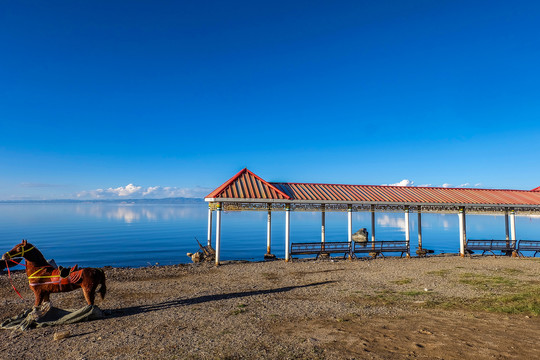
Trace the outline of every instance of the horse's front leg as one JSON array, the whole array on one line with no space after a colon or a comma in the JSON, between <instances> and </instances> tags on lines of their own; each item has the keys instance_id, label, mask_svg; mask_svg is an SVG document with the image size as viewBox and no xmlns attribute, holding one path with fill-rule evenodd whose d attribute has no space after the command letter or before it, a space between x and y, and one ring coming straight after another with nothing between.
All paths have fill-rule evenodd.
<instances>
[{"instance_id":1,"label":"horse's front leg","mask_svg":"<svg viewBox=\"0 0 540 360\"><path fill-rule=\"evenodd\" d=\"M50 293L48 292L43 292L43 300L41 306L41 310L44 315L46 313L51 309L52 305L52 304L50 300Z\"/></svg>"},{"instance_id":2,"label":"horse's front leg","mask_svg":"<svg viewBox=\"0 0 540 360\"><path fill-rule=\"evenodd\" d=\"M35 308L39 307L46 297L48 298L49 294L47 292L43 291L36 286L32 290L34 291L35 299L34 308Z\"/></svg>"},{"instance_id":3,"label":"horse's front leg","mask_svg":"<svg viewBox=\"0 0 540 360\"><path fill-rule=\"evenodd\" d=\"M50 308L50 305L48 302L48 306L45 307L45 311L43 311L42 306L44 299L48 299L49 297L49 293L44 291L39 290L41 289L35 289L34 287L35 301L31 314L30 312L31 317L36 320L43 316Z\"/></svg>"}]
</instances>

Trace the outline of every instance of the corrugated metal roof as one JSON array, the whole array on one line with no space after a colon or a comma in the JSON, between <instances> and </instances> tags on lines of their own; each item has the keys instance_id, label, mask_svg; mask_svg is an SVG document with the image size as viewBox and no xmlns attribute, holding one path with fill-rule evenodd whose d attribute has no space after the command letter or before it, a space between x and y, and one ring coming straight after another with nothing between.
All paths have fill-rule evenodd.
<instances>
[{"instance_id":1,"label":"corrugated metal roof","mask_svg":"<svg viewBox=\"0 0 540 360\"><path fill-rule=\"evenodd\" d=\"M351 185L329 184L266 182L262 179L247 169L243 169L237 174L206 197L206 199L225 199L229 201L256 200L283 200L304 202L369 203L376 203L435 204L486 205L525 205L540 206L540 187L530 191L517 190L462 188L422 187L410 187L375 185Z\"/></svg>"},{"instance_id":2,"label":"corrugated metal roof","mask_svg":"<svg viewBox=\"0 0 540 360\"><path fill-rule=\"evenodd\" d=\"M230 179L207 196L205 198L223 198L246 199L257 199L268 200L272 199L281 200L285 199L289 200L291 198L269 183L257 176L246 168L245 168Z\"/></svg>"}]
</instances>

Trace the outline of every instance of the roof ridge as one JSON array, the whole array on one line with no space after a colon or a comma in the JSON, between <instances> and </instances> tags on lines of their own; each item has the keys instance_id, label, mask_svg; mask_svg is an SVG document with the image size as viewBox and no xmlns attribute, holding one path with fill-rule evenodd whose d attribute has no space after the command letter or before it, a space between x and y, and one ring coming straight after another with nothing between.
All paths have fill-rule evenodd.
<instances>
[{"instance_id":1,"label":"roof ridge","mask_svg":"<svg viewBox=\"0 0 540 360\"><path fill-rule=\"evenodd\" d=\"M529 192L533 191L540 192L540 186L532 190L512 189L497 189L481 188L459 187L453 187L431 186L410 186L388 185L380 185L358 184L345 184L323 183L295 182L270 182L270 184L292 184L299 185L297 184L312 185L322 185L343 186L366 187L374 187L397 188L423 188L432 189L455 190L473 190L496 191L510 191L525 192Z\"/></svg>"}]
</instances>

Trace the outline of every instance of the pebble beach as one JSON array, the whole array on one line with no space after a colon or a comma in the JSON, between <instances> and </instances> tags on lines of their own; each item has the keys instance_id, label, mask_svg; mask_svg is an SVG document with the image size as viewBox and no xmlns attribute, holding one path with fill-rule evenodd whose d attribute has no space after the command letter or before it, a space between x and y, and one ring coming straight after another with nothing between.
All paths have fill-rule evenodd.
<instances>
[{"instance_id":1,"label":"pebble beach","mask_svg":"<svg viewBox=\"0 0 540 360\"><path fill-rule=\"evenodd\" d=\"M105 268L108 290L105 300L95 302L106 314L105 319L62 326L19 331L3 330L0 342L0 358L49 359L386 359L406 358L451 359L533 358L540 353L540 290L540 259L481 256L462 258L455 255L425 257L345 260L340 259L251 262L227 262L218 267L205 263L137 268ZM32 306L33 298L24 272L12 272L13 282L25 300L19 299L12 289L7 274L0 275L0 319L11 317ZM53 306L65 309L75 309L85 305L81 290L52 295ZM525 296L524 301L512 300Z\"/></svg>"}]
</instances>

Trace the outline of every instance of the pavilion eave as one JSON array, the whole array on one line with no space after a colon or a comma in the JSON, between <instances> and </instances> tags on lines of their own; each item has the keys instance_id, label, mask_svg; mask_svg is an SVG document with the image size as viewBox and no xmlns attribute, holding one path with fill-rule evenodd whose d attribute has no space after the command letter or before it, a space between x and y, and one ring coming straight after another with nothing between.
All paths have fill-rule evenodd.
<instances>
[{"instance_id":1,"label":"pavilion eave","mask_svg":"<svg viewBox=\"0 0 540 360\"><path fill-rule=\"evenodd\" d=\"M407 207L411 210L416 211L420 208L422 212L439 213L454 213L460 208L465 208L468 213L500 213L512 209L516 210L523 214L524 212L531 213L540 213L540 206L535 205L517 204L485 204L463 203L438 203L416 202L379 202L312 200L259 199L220 198L207 198L206 201L212 204L222 203L226 211L243 211L248 210L263 211L267 210L269 204L273 211L285 210L285 205L292 205L292 211L320 211L323 204L326 211L347 211L347 206L352 205L354 211L371 211L373 205L377 211L388 212L400 212Z\"/></svg>"}]
</instances>

